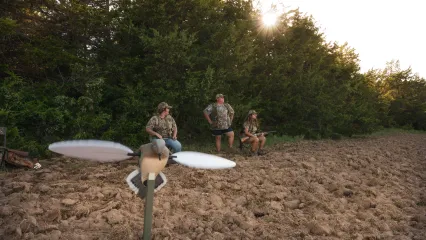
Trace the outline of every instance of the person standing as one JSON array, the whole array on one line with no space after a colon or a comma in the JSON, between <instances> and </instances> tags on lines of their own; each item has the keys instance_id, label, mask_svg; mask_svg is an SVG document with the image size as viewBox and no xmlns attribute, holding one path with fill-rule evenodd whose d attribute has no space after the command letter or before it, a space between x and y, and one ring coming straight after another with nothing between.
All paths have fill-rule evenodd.
<instances>
[{"instance_id":1,"label":"person standing","mask_svg":"<svg viewBox=\"0 0 426 240\"><path fill-rule=\"evenodd\" d=\"M230 148L233 149L234 136L234 132L231 126L235 113L233 109L229 103L225 103L224 94L216 94L216 102L208 105L203 111L204 115L211 127L211 131L215 138L215 143L217 152L220 152L221 148L221 137L224 133L228 138L228 143Z\"/></svg>"}]
</instances>

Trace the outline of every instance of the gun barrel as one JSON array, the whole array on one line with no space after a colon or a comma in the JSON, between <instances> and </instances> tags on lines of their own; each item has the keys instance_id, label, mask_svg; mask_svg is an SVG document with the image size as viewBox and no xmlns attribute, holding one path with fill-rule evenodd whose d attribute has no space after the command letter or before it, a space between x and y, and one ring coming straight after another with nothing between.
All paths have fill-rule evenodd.
<instances>
[{"instance_id":1,"label":"gun barrel","mask_svg":"<svg viewBox=\"0 0 426 240\"><path fill-rule=\"evenodd\" d=\"M136 153L127 153L127 156L141 156L140 152Z\"/></svg>"}]
</instances>

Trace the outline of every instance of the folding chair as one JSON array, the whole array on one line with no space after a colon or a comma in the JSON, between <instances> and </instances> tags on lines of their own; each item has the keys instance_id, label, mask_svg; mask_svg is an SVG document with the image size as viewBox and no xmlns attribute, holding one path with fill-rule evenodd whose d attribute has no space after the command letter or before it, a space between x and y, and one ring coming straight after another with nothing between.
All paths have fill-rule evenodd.
<instances>
[{"instance_id":1,"label":"folding chair","mask_svg":"<svg viewBox=\"0 0 426 240\"><path fill-rule=\"evenodd\" d=\"M242 141L242 137L241 137L244 132L244 130L242 130L240 131L238 136L235 136L238 138L239 142L239 147L240 151L243 151L245 147L246 149L247 147L250 148L250 144L247 142L243 143Z\"/></svg>"},{"instance_id":2,"label":"folding chair","mask_svg":"<svg viewBox=\"0 0 426 240\"><path fill-rule=\"evenodd\" d=\"M0 140L2 135L3 137L3 144L0 148L1 157L0 168L4 168L6 166L6 162L8 155L8 150L6 146L6 138L7 128L5 127L0 127Z\"/></svg>"},{"instance_id":3,"label":"folding chair","mask_svg":"<svg viewBox=\"0 0 426 240\"><path fill-rule=\"evenodd\" d=\"M242 143L244 142L242 142L241 137L238 136L239 142L239 147L240 151L242 151L246 148L249 149L251 148L249 143L247 142Z\"/></svg>"}]
</instances>

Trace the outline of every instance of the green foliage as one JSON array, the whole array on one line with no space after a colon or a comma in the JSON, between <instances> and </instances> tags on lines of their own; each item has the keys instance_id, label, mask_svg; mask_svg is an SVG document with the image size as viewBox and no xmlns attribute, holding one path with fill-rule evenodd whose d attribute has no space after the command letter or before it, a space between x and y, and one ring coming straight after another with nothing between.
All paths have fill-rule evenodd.
<instances>
[{"instance_id":1,"label":"green foliage","mask_svg":"<svg viewBox=\"0 0 426 240\"><path fill-rule=\"evenodd\" d=\"M117 141L134 148L148 140L145 125L154 112L158 103L164 101L173 106L171 113L179 126L179 139L188 147L212 141L208 125L202 114L203 109L213 101L216 93L223 93L236 111L234 129L238 133L249 109L257 109L264 130L276 130L280 133L272 138L271 142L301 136L310 139L329 138L338 139L342 137L370 133L383 126L426 130L426 87L424 79L412 74L410 69L402 71L395 63L384 70L374 70L360 75L358 55L346 44L327 43L312 19L294 9L282 15L276 28L270 30L260 27L259 14L252 9L251 1L184 0L180 1L58 1L8 1L0 15L0 125L8 127L9 147L28 150L41 155L48 154L47 145L58 140L92 138Z\"/></svg>"},{"instance_id":2,"label":"green foliage","mask_svg":"<svg viewBox=\"0 0 426 240\"><path fill-rule=\"evenodd\" d=\"M401 70L398 61L392 61L388 63L386 68L381 71L379 70L371 70L366 75L369 79L374 79L374 83L380 94L378 99L381 124L386 127L398 127L406 129L426 130L426 80L413 73L411 69Z\"/></svg>"}]
</instances>

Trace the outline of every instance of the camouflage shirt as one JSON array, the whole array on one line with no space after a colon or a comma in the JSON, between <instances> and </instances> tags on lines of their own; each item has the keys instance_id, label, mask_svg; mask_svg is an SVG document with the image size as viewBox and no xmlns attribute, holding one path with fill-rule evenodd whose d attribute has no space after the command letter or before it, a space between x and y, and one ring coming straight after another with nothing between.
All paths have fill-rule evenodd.
<instances>
[{"instance_id":1,"label":"camouflage shirt","mask_svg":"<svg viewBox=\"0 0 426 240\"><path fill-rule=\"evenodd\" d=\"M159 134L164 138L171 138L173 133L173 129L177 129L176 123L172 116L168 115L163 119L158 115L155 115L149 120L146 127L151 129Z\"/></svg>"},{"instance_id":2,"label":"camouflage shirt","mask_svg":"<svg viewBox=\"0 0 426 240\"><path fill-rule=\"evenodd\" d=\"M204 110L204 112L210 115L211 115L212 125L212 129L228 129L231 125L232 124L230 115L234 115L234 111L232 107L228 104L226 103L222 104L218 104L214 103L207 106ZM214 107L216 107L216 112L214 108ZM210 114L214 113L213 116Z\"/></svg>"},{"instance_id":3,"label":"camouflage shirt","mask_svg":"<svg viewBox=\"0 0 426 240\"><path fill-rule=\"evenodd\" d=\"M244 130L246 128L247 128L249 133L253 134L257 133L258 129L258 124L255 122L245 121L243 125ZM244 131L242 135L245 136Z\"/></svg>"}]
</instances>

